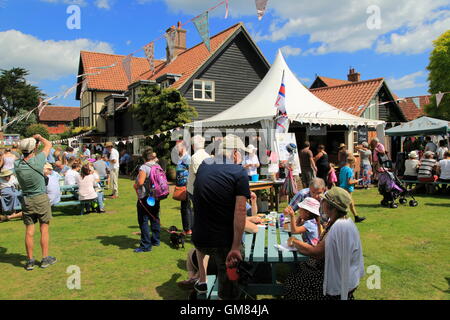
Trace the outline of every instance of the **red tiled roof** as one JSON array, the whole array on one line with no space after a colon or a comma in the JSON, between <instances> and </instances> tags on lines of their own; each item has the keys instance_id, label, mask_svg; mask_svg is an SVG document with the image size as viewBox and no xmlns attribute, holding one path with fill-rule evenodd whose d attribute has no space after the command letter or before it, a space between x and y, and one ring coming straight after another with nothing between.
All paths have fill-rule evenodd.
<instances>
[{"instance_id":1,"label":"red tiled roof","mask_svg":"<svg viewBox=\"0 0 450 320\"><path fill-rule=\"evenodd\" d=\"M127 78L121 62L125 56L82 51L81 54L81 60L83 64L84 73L91 73L97 70L89 68L93 67L106 66L116 63L115 67L98 71L103 71L101 74L88 76L88 88L93 89L109 91L126 91L129 84L140 80L154 80L163 75L169 73L182 75L171 87L179 88L230 38L242 25L242 22L231 27L212 37L210 41L211 45L211 52L209 52L203 42L183 52L177 56L175 60L167 64L165 61L155 60L155 73L151 76L149 63L146 58L139 58L133 57L132 62L132 82L130 83Z\"/></svg>"},{"instance_id":2,"label":"red tiled roof","mask_svg":"<svg viewBox=\"0 0 450 320\"><path fill-rule=\"evenodd\" d=\"M417 107L413 101L413 99L408 97L403 99L406 99L406 101L401 101L398 103L400 108L407 119L409 121L414 120L424 115L425 115L424 108L424 106L430 103L430 95L426 96L423 96L419 98L420 102L420 108Z\"/></svg>"},{"instance_id":3,"label":"red tiled roof","mask_svg":"<svg viewBox=\"0 0 450 320\"><path fill-rule=\"evenodd\" d=\"M66 122L70 122L80 117L80 107L55 106L48 106L43 109L38 121L51 121Z\"/></svg>"},{"instance_id":4,"label":"red tiled roof","mask_svg":"<svg viewBox=\"0 0 450 320\"><path fill-rule=\"evenodd\" d=\"M352 83L352 82L345 80L331 78L320 76L317 77L324 82L328 87L341 85L345 84L349 84Z\"/></svg>"},{"instance_id":5,"label":"red tiled roof","mask_svg":"<svg viewBox=\"0 0 450 320\"><path fill-rule=\"evenodd\" d=\"M335 86L312 89L309 90L320 99L335 107L340 109L346 112L357 116L361 116L370 101L378 91L384 82L384 78L374 79L356 82L347 82L349 83Z\"/></svg>"}]
</instances>

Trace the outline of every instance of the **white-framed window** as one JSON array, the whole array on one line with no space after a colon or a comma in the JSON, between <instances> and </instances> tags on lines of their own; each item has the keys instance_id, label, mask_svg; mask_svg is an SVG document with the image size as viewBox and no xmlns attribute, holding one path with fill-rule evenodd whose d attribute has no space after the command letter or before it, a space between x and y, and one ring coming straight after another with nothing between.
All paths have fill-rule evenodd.
<instances>
[{"instance_id":1,"label":"white-framed window","mask_svg":"<svg viewBox=\"0 0 450 320\"><path fill-rule=\"evenodd\" d=\"M164 80L166 81L161 82L160 87L161 89L165 89L170 87L170 82L168 80Z\"/></svg>"},{"instance_id":2,"label":"white-framed window","mask_svg":"<svg viewBox=\"0 0 450 320\"><path fill-rule=\"evenodd\" d=\"M214 81L206 80L194 80L193 87L193 100L200 101L215 101L215 83Z\"/></svg>"}]
</instances>

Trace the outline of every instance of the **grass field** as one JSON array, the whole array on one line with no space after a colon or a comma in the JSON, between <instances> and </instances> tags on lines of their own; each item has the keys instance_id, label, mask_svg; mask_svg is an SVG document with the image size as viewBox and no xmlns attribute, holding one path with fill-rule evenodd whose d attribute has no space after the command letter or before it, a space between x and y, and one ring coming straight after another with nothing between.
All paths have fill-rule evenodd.
<instances>
[{"instance_id":1,"label":"grass field","mask_svg":"<svg viewBox=\"0 0 450 320\"><path fill-rule=\"evenodd\" d=\"M175 250L170 247L168 233L162 231L162 244L151 252L137 254L132 251L139 245L139 236L132 233L139 231L137 222L135 194L130 180L120 179L120 199L107 200L107 213L103 215L95 214L77 216L78 209L55 211L51 226L51 237L50 254L57 257L58 263L46 269L37 268L29 273L23 269L26 257L24 242L24 226L20 220L0 224L0 299L165 299L187 299L187 293L177 288L176 282L186 278L185 256L192 243L186 242L186 249ZM368 218L358 226L362 240L366 271L368 266L375 265L381 268L381 289L368 290L366 283L367 275L363 279L355 295L356 299L425 299L448 300L450 296L449 286L450 282L450 197L417 197L419 207L401 206L397 209L386 209L379 206L380 197L375 189L364 191L356 191L354 196L359 214ZM162 202L161 221L164 227L175 225L182 228L178 202L169 199ZM81 271L81 290L68 290L66 283L68 278L67 267L77 265ZM35 259L41 260L38 231L35 236Z\"/></svg>"}]
</instances>

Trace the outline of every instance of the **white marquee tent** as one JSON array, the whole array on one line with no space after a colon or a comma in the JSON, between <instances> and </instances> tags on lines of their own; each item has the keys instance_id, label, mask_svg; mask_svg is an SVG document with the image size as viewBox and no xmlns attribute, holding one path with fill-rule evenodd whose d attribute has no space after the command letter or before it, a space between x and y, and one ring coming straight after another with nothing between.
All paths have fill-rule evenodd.
<instances>
[{"instance_id":1,"label":"white marquee tent","mask_svg":"<svg viewBox=\"0 0 450 320\"><path fill-rule=\"evenodd\" d=\"M257 87L246 97L237 104L222 112L210 118L188 124L185 126L194 127L212 128L233 127L252 124L260 122L263 128L268 128L273 127L276 110L275 105L284 72L284 81L286 89L286 96L285 101L287 113L290 121L306 124L325 125L368 126L374 127L385 123L381 121L361 118L342 111L319 99L300 83L286 63L281 51L279 51L275 60L269 71Z\"/></svg>"}]
</instances>

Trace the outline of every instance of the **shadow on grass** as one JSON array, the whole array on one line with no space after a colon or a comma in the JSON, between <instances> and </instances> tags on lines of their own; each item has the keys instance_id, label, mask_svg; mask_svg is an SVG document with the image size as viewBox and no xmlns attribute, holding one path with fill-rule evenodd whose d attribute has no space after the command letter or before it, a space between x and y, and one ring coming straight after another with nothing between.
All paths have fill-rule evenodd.
<instances>
[{"instance_id":1,"label":"shadow on grass","mask_svg":"<svg viewBox=\"0 0 450 320\"><path fill-rule=\"evenodd\" d=\"M449 205L442 203L425 203L423 204L427 206L438 207L446 207Z\"/></svg>"},{"instance_id":2,"label":"shadow on grass","mask_svg":"<svg viewBox=\"0 0 450 320\"><path fill-rule=\"evenodd\" d=\"M450 278L445 278L445 279L447 282L448 286L447 290L444 290L440 288L433 285L431 286L438 290L444 293L449 294L450 294Z\"/></svg>"},{"instance_id":3,"label":"shadow on grass","mask_svg":"<svg viewBox=\"0 0 450 320\"><path fill-rule=\"evenodd\" d=\"M161 285L155 288L161 298L163 298L163 300L167 300L182 299L183 297L181 296L182 292L180 292L179 287L178 289L177 283L182 275L180 273L176 273L172 275L171 279L170 279Z\"/></svg>"},{"instance_id":4,"label":"shadow on grass","mask_svg":"<svg viewBox=\"0 0 450 320\"><path fill-rule=\"evenodd\" d=\"M131 249L135 249L139 243L139 240L127 237L128 236L119 235L121 236L99 236L97 237L104 246L116 246L120 248L118 249L124 250Z\"/></svg>"},{"instance_id":5,"label":"shadow on grass","mask_svg":"<svg viewBox=\"0 0 450 320\"><path fill-rule=\"evenodd\" d=\"M21 261L26 261L27 257L25 255L13 253L7 253L7 249L3 247L0 247L0 264L4 263L5 264L10 264L16 267L24 267L24 265Z\"/></svg>"},{"instance_id":6,"label":"shadow on grass","mask_svg":"<svg viewBox=\"0 0 450 320\"><path fill-rule=\"evenodd\" d=\"M186 262L186 260L178 259L177 265L178 269L182 270L187 271Z\"/></svg>"},{"instance_id":7,"label":"shadow on grass","mask_svg":"<svg viewBox=\"0 0 450 320\"><path fill-rule=\"evenodd\" d=\"M367 208L386 208L384 207L383 207L379 204L361 204L355 203L356 208L362 207Z\"/></svg>"}]
</instances>

